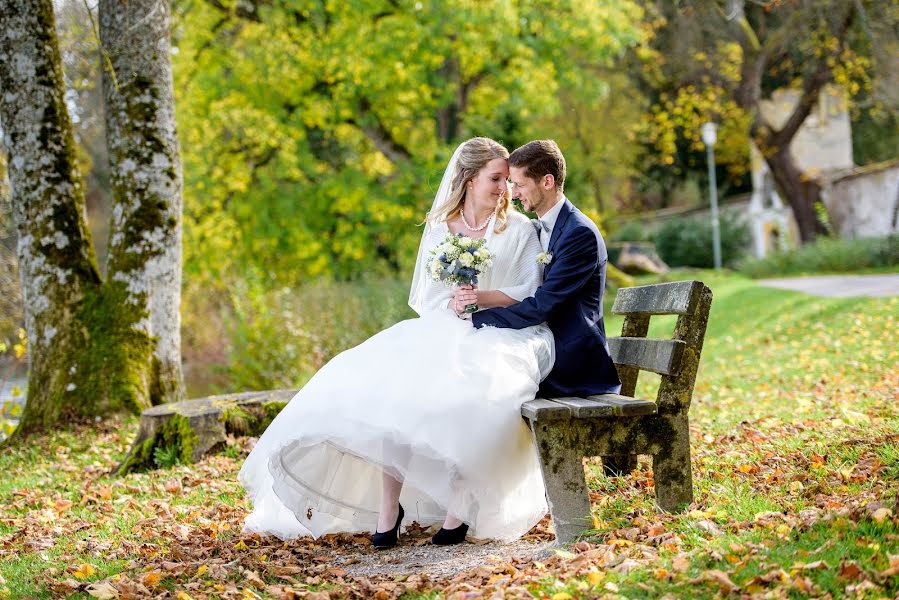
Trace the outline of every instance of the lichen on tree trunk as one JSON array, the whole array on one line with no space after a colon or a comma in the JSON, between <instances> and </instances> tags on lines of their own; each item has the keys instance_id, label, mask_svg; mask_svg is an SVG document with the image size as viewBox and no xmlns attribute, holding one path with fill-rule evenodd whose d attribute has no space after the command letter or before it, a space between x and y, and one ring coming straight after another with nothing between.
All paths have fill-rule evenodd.
<instances>
[{"instance_id":1,"label":"lichen on tree trunk","mask_svg":"<svg viewBox=\"0 0 899 600\"><path fill-rule=\"evenodd\" d=\"M123 408L137 413L150 405L150 398L178 398L181 394L178 314L180 277L180 166L176 156L164 164L156 153L146 157L153 169L162 166L178 201L167 203L157 198L130 192L122 185L117 191L134 213L151 217L125 228L130 244L122 244L109 280L102 283L85 214L84 192L75 157L75 145L66 103L52 0L5 0L0 15L0 112L6 135L13 214L18 236L18 255L29 346L29 399L17 434L52 425L66 418L105 415ZM124 146L147 144L134 135L123 141ZM129 3L116 3L110 10L122 12ZM164 12L167 33L167 6Z\"/></svg>"},{"instance_id":2,"label":"lichen on tree trunk","mask_svg":"<svg viewBox=\"0 0 899 600\"><path fill-rule=\"evenodd\" d=\"M6 132L9 157L9 175L18 240L17 250L25 309L25 319L31 356L29 402L19 429L26 430L39 424L53 422L73 404L81 404L82 391L78 387L78 357L83 354L88 336L75 311L87 291L99 284L99 275L86 221L84 197L76 162L71 126L63 95L63 85L52 3L48 0L12 0L0 12L0 90L0 112Z\"/></svg>"},{"instance_id":3,"label":"lichen on tree trunk","mask_svg":"<svg viewBox=\"0 0 899 600\"><path fill-rule=\"evenodd\" d=\"M114 202L108 266L109 284L124 289L128 305L145 312L145 317L131 325L154 339L146 392L150 404L181 400L184 396L180 364L180 322L182 177L179 148L176 134L170 52L170 10L167 0L101 0L99 4L101 44L109 60L104 62L103 85L106 104L107 145L109 152Z\"/></svg>"}]
</instances>

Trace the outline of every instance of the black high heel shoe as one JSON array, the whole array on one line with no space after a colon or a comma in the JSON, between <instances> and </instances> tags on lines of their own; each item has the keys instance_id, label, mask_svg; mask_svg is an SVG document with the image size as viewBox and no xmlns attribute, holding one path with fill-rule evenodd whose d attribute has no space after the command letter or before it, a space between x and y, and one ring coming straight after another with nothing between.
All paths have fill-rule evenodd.
<instances>
[{"instance_id":1,"label":"black high heel shoe","mask_svg":"<svg viewBox=\"0 0 899 600\"><path fill-rule=\"evenodd\" d=\"M404 515L404 511L402 505L398 503L399 511L395 526L391 530L384 532L375 532L372 537L372 542L374 547L380 549L386 549L397 545L399 536L399 529Z\"/></svg>"},{"instance_id":2,"label":"black high heel shoe","mask_svg":"<svg viewBox=\"0 0 899 600\"><path fill-rule=\"evenodd\" d=\"M470 526L464 523L461 525L452 529L444 529L442 526L437 533L432 538L432 543L436 545L453 545L458 544L464 541Z\"/></svg>"}]
</instances>

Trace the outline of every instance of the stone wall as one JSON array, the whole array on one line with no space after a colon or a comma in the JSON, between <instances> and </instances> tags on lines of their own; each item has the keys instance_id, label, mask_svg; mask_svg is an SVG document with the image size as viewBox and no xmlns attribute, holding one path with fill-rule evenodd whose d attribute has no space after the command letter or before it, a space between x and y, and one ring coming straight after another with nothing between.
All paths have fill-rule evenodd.
<instances>
[{"instance_id":1,"label":"stone wall","mask_svg":"<svg viewBox=\"0 0 899 600\"><path fill-rule=\"evenodd\" d=\"M818 103L803 123L790 145L790 150L801 171L813 176L819 173L836 169L852 168L853 162L850 119L845 95L839 87L828 86L821 92ZM760 111L769 123L775 128L783 127L801 97L801 91L793 89L780 89L773 92L771 98L760 101Z\"/></svg>"},{"instance_id":2,"label":"stone wall","mask_svg":"<svg viewBox=\"0 0 899 600\"><path fill-rule=\"evenodd\" d=\"M886 162L854 169L848 173L835 174L826 181L822 191L822 196L836 234L842 239L851 239L867 237L880 237L899 232L899 160Z\"/></svg>"}]
</instances>

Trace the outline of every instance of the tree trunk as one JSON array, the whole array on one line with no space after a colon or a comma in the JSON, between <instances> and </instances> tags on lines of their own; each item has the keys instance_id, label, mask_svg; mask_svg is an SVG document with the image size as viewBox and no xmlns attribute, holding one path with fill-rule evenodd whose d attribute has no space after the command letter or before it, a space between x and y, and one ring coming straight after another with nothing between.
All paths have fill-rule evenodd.
<instances>
[{"instance_id":1,"label":"tree trunk","mask_svg":"<svg viewBox=\"0 0 899 600\"><path fill-rule=\"evenodd\" d=\"M106 111L107 138L114 200L108 266L109 285L118 288L131 308L147 315L132 324L156 342L146 373L148 399L153 404L183 399L180 346L180 320L182 175L174 112L173 85L170 58L170 8L167 0L101 0L99 4L101 45L110 60L104 62L103 83Z\"/></svg>"},{"instance_id":2,"label":"tree trunk","mask_svg":"<svg viewBox=\"0 0 899 600\"><path fill-rule=\"evenodd\" d=\"M458 95L453 93L453 99L438 107L436 115L437 135L439 140L445 143L451 143L457 135L459 115ZM444 85L449 88L460 85L459 80L459 72L457 60L453 57L446 57L438 73L442 76Z\"/></svg>"},{"instance_id":3,"label":"tree trunk","mask_svg":"<svg viewBox=\"0 0 899 600\"><path fill-rule=\"evenodd\" d=\"M152 327L163 317L150 315L159 305L178 315L178 294L153 289L161 279L177 286L177 276L170 275L171 249L163 253L147 252L159 247L159 237L174 245L175 239L163 233L174 227L180 236L180 214L156 201L144 206L145 196L118 190L120 201L115 208L117 222L126 224L114 229L119 248L109 281L102 284L86 219L83 189L75 158L75 145L64 97L64 88L52 0L1 0L0 9L0 115L6 133L13 214L18 236L18 255L30 356L28 401L17 435L53 425L68 418L106 415L123 408L138 412L150 405L150 397L163 397L172 390L180 390L180 360L171 366L153 353L158 346L164 349L160 356L171 357L170 347L177 347L177 317L157 330ZM176 384L163 384L157 375L162 365L177 370ZM133 214L147 215L142 232L127 226ZM163 163L164 153L153 152L154 165ZM142 279L130 276L139 269L151 275ZM177 162L166 167L179 177ZM154 143L146 138L137 143L147 146ZM146 23L133 29L136 38Z\"/></svg>"},{"instance_id":4,"label":"tree trunk","mask_svg":"<svg viewBox=\"0 0 899 600\"><path fill-rule=\"evenodd\" d=\"M587 172L587 184L593 189L596 208L600 215L605 215L605 208L604 195L601 182L597 176L591 172ZM583 158L587 161L590 161L590 157L589 154Z\"/></svg>"},{"instance_id":5,"label":"tree trunk","mask_svg":"<svg viewBox=\"0 0 899 600\"><path fill-rule=\"evenodd\" d=\"M65 412L78 412L79 401L83 394L78 382L84 371L80 361L89 343L78 308L87 296L92 295L100 281L86 220L84 196L75 158L75 148L70 119L65 105L63 81L52 0L4 0L0 14L0 108L9 153L9 176L18 240L17 252L21 279L30 357L30 378L29 401L20 427L24 430L35 425L54 422Z\"/></svg>"},{"instance_id":6,"label":"tree trunk","mask_svg":"<svg viewBox=\"0 0 899 600\"><path fill-rule=\"evenodd\" d=\"M815 205L820 199L820 186L812 179L806 179L799 170L790 152L788 145L765 159L776 183L792 208L797 224L802 242L807 243L814 241L819 234L827 233L818 218Z\"/></svg>"},{"instance_id":7,"label":"tree trunk","mask_svg":"<svg viewBox=\"0 0 899 600\"><path fill-rule=\"evenodd\" d=\"M801 97L786 120L777 131L762 117L760 108L762 79L769 61L775 61L786 57L792 33L789 19L777 30L769 32L760 30L762 38L754 31L743 10L743 2L733 4L738 10L731 22L744 55L740 84L734 95L739 105L753 116L750 135L767 162L776 183L792 208L803 244L814 241L818 234L827 232L818 219L815 206L820 198L821 187L815 181L805 179L790 153L790 144L819 100L820 92L833 78L832 65L840 60L839 53L843 51L849 30L861 5L848 2L835 4L844 11L833 30L827 29L826 33L839 41L828 51L823 51L819 54L814 70L804 78ZM759 19L764 23L764 12L757 7ZM792 18L801 19L802 13L794 12Z\"/></svg>"}]
</instances>

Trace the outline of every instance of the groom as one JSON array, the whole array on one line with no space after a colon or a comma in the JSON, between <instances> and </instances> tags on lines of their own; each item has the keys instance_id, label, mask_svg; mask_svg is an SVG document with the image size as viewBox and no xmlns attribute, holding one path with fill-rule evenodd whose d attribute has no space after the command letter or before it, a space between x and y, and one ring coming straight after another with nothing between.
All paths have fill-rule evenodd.
<instances>
[{"instance_id":1,"label":"groom","mask_svg":"<svg viewBox=\"0 0 899 600\"><path fill-rule=\"evenodd\" d=\"M564 157L553 140L536 140L516 149L509 158L512 195L520 199L526 211L536 213L538 234L548 262L544 268L544 280L533 296L505 308L494 308L474 313L471 318L475 327L491 326L518 329L547 322L555 337L556 358L553 369L541 385L538 394L543 397L585 396L619 392L621 385L609 351L604 328L602 298L605 284L607 253L603 239L596 225L573 205L563 194L566 167ZM457 297L465 294L465 290L458 290ZM465 301L454 304L464 306Z\"/></svg>"}]
</instances>

